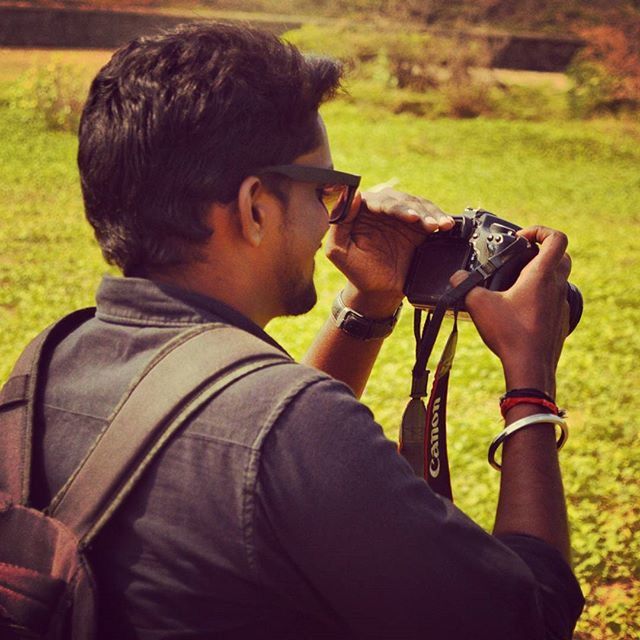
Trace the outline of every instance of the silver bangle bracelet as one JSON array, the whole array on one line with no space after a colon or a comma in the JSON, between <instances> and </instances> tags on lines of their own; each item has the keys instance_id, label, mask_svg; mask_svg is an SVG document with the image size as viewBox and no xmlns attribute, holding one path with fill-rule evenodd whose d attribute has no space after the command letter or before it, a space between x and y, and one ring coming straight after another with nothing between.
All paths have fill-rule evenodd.
<instances>
[{"instance_id":1,"label":"silver bangle bracelet","mask_svg":"<svg viewBox=\"0 0 640 640\"><path fill-rule=\"evenodd\" d=\"M568 428L566 420L562 417L547 413L541 413L525 417L510 424L492 440L488 452L488 460L490 465L497 470L501 470L501 464L496 461L495 456L497 450L504 441L518 431L529 426L540 424L553 424L560 427L560 433L556 444L559 451L568 439Z\"/></svg>"}]
</instances>

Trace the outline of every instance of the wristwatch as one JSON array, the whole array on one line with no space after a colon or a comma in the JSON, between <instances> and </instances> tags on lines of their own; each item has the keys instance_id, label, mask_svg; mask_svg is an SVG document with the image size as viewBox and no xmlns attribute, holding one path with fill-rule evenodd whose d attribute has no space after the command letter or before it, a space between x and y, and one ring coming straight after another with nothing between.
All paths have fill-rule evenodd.
<instances>
[{"instance_id":1,"label":"wristwatch","mask_svg":"<svg viewBox=\"0 0 640 640\"><path fill-rule=\"evenodd\" d=\"M331 309L331 313L337 327L346 334L354 338L362 340L371 340L384 338L391 334L398 320L402 306L401 303L392 316L382 319L371 319L366 317L360 313L346 306L342 298L342 294L339 292L334 301Z\"/></svg>"}]
</instances>

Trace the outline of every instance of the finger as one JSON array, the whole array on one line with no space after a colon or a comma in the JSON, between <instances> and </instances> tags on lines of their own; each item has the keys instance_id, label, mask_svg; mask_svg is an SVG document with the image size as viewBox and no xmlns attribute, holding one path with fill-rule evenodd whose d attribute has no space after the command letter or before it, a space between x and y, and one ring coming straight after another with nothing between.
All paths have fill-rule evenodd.
<instances>
[{"instance_id":1,"label":"finger","mask_svg":"<svg viewBox=\"0 0 640 640\"><path fill-rule=\"evenodd\" d=\"M386 189L381 192L364 192L363 199L370 212L390 215L407 223L418 223L429 233L439 230L449 230L454 224L453 218L444 212L432 202L390 189Z\"/></svg>"},{"instance_id":2,"label":"finger","mask_svg":"<svg viewBox=\"0 0 640 640\"><path fill-rule=\"evenodd\" d=\"M547 269L554 268L559 265L565 254L568 243L568 239L565 233L546 227L540 226L533 226L522 229L516 233L529 240L540 244L540 251L535 260L539 268Z\"/></svg>"},{"instance_id":3,"label":"finger","mask_svg":"<svg viewBox=\"0 0 640 640\"><path fill-rule=\"evenodd\" d=\"M560 275L567 280L571 272L572 264L571 258L569 254L565 253L560 262L559 271Z\"/></svg>"},{"instance_id":4,"label":"finger","mask_svg":"<svg viewBox=\"0 0 640 640\"><path fill-rule=\"evenodd\" d=\"M407 223L416 224L420 226L428 233L432 233L440 229L445 230L452 226L445 214L440 214L433 212L427 212L411 203L398 202L393 204L380 212Z\"/></svg>"},{"instance_id":5,"label":"finger","mask_svg":"<svg viewBox=\"0 0 640 640\"><path fill-rule=\"evenodd\" d=\"M383 183L378 184L370 188L368 191L372 193L376 193L381 192L387 189L391 189L395 187L399 182L399 178L394 177Z\"/></svg>"},{"instance_id":6,"label":"finger","mask_svg":"<svg viewBox=\"0 0 640 640\"><path fill-rule=\"evenodd\" d=\"M541 244L549 237L556 235L560 235L566 240L566 235L561 231L541 225L534 225L523 228L516 232L517 234L528 238L528 239Z\"/></svg>"},{"instance_id":7,"label":"finger","mask_svg":"<svg viewBox=\"0 0 640 640\"><path fill-rule=\"evenodd\" d=\"M425 199L392 189L388 188L378 190L369 190L363 193L363 195L369 209L374 212L385 213L389 212L395 205L402 204L412 206L418 213L429 214L431 213L440 214L444 213L435 204Z\"/></svg>"},{"instance_id":8,"label":"finger","mask_svg":"<svg viewBox=\"0 0 640 640\"><path fill-rule=\"evenodd\" d=\"M453 218L436 207L435 207L430 210L423 210L419 207L409 207L409 211L415 216L417 215L418 219L425 230L432 232L438 230L447 231L451 229L455 223Z\"/></svg>"}]
</instances>

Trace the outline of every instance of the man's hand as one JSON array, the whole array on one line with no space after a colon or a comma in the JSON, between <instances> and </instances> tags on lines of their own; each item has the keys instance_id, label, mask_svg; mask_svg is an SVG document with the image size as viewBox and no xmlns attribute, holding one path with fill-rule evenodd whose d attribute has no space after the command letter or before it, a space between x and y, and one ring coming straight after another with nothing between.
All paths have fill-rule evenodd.
<instances>
[{"instance_id":1,"label":"man's hand","mask_svg":"<svg viewBox=\"0 0 640 640\"><path fill-rule=\"evenodd\" d=\"M521 230L518 234L540 244L540 252L522 271L516 282L509 290L502 292L490 291L481 287L473 288L466 297L465 304L484 342L502 361L508 388L535 387L555 396L555 372L569 324L569 305L567 301L567 280L571 267L570 257L565 253L568 238L562 233L546 227L535 226ZM458 284L467 277L467 272L456 272L451 279L452 284Z\"/></svg>"},{"instance_id":2,"label":"man's hand","mask_svg":"<svg viewBox=\"0 0 640 640\"><path fill-rule=\"evenodd\" d=\"M429 233L450 229L454 223L453 219L429 201L390 189L386 188L363 193L355 202L349 216L341 223L330 228L326 244L326 255L347 277L349 284L345 292L345 303L350 304L356 298L359 303L359 311L371 317L385 317L391 315L403 299L403 287L414 251L424 240Z\"/></svg>"}]
</instances>

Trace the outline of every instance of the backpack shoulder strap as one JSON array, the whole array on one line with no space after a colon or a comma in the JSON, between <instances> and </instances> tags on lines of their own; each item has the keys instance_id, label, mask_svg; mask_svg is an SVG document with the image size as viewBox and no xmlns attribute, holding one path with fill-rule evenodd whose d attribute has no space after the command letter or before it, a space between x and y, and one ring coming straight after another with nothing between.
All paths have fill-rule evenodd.
<instances>
[{"instance_id":1,"label":"backpack shoulder strap","mask_svg":"<svg viewBox=\"0 0 640 640\"><path fill-rule=\"evenodd\" d=\"M29 502L34 406L42 367L43 355L83 323L95 315L95 307L75 311L51 325L32 340L19 357L8 379L0 392L0 450L2 454L0 461L0 491L9 495L14 502L25 505Z\"/></svg>"},{"instance_id":2,"label":"backpack shoulder strap","mask_svg":"<svg viewBox=\"0 0 640 640\"><path fill-rule=\"evenodd\" d=\"M124 396L111 418L109 424L83 462L56 496L48 509L50 514L67 525L78 537L80 549L87 546L134 487L139 478L171 436L200 408L234 382L256 370L293 361L285 353L244 331L222 324L210 324L187 330L162 349Z\"/></svg>"}]
</instances>

